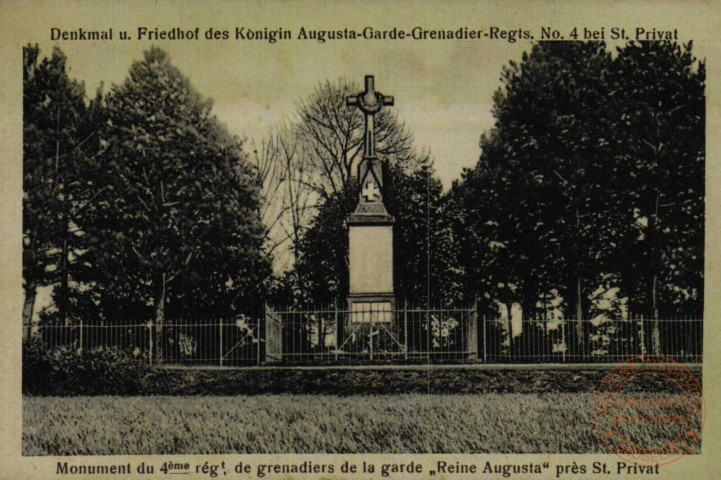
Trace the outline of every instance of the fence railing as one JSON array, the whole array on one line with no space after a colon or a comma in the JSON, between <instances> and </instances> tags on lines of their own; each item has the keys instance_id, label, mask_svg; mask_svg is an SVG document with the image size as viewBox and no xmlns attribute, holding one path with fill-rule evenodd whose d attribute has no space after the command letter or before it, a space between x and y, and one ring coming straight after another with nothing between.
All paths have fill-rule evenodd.
<instances>
[{"instance_id":1,"label":"fence railing","mask_svg":"<svg viewBox=\"0 0 721 480\"><path fill-rule=\"evenodd\" d=\"M679 362L698 363L702 362L703 344L703 320L693 318L661 319L628 318L624 319L611 319L600 316L593 319L498 319L484 319L482 328L483 360L489 363L601 363L618 362L631 357L646 355L662 355Z\"/></svg>"},{"instance_id":2,"label":"fence railing","mask_svg":"<svg viewBox=\"0 0 721 480\"><path fill-rule=\"evenodd\" d=\"M442 363L611 363L642 355L664 355L677 361L698 363L702 361L703 321L695 318L661 319L610 319L600 316L592 319L502 318L481 316L474 308L437 309L408 308L394 309L343 310L339 309L275 310L268 308L263 319L167 320L162 326L153 323L42 325L33 327L32 336L42 341L50 349L64 346L76 349L115 347L151 364L240 366L272 364Z\"/></svg>"},{"instance_id":3,"label":"fence railing","mask_svg":"<svg viewBox=\"0 0 721 480\"><path fill-rule=\"evenodd\" d=\"M361 308L353 310L327 309L269 311L266 321L280 326L281 336L282 351L274 351L274 358L280 357L285 363L324 362L355 363L365 361L381 362L386 361L474 361L478 359L478 325L476 309L470 308L440 309L420 309L414 308L394 309L377 307L367 309Z\"/></svg>"},{"instance_id":4,"label":"fence railing","mask_svg":"<svg viewBox=\"0 0 721 480\"><path fill-rule=\"evenodd\" d=\"M125 324L102 324L46 325L34 327L31 337L41 339L49 349L65 346L80 350L85 350L106 347L115 347L151 364L206 365L256 365L262 356L260 350L259 322L242 319L177 320L167 321L161 326L152 322Z\"/></svg>"}]
</instances>

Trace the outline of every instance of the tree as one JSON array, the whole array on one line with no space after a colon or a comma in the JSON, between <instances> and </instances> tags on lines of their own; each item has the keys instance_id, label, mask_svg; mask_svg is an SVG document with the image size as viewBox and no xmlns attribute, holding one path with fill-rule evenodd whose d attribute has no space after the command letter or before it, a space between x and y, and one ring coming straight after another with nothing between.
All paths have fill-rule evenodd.
<instances>
[{"instance_id":1,"label":"tree","mask_svg":"<svg viewBox=\"0 0 721 480\"><path fill-rule=\"evenodd\" d=\"M610 291L633 297L631 305L657 319L665 303L667 316L682 309L699 311L702 287L704 67L690 53L691 47L662 42L626 45L614 59L601 42L542 42L502 72L503 87L494 97L495 128L481 138L482 156L474 169L464 172L462 180L453 186L452 200L456 206L454 228L461 250L468 289L504 303L519 301L527 314L545 303L538 299L555 289L564 300L561 308L580 318L592 311L591 299ZM582 341L583 330L578 328L578 341ZM662 302L659 291L666 291Z\"/></svg>"},{"instance_id":2,"label":"tree","mask_svg":"<svg viewBox=\"0 0 721 480\"><path fill-rule=\"evenodd\" d=\"M265 282L269 273L268 262L261 249L264 231L259 218L259 190L256 173L243 152L240 140L230 135L211 113L211 102L201 97L182 74L172 66L166 52L152 47L141 61L133 63L125 83L112 88L106 100L107 123L102 135L102 165L106 189L87 227L93 258L92 268L97 276L96 286L103 290L103 314L107 319L153 315L158 331L157 357L162 358L161 331L168 311L173 316L209 313L218 316L247 311L262 303Z\"/></svg>"},{"instance_id":3,"label":"tree","mask_svg":"<svg viewBox=\"0 0 721 480\"><path fill-rule=\"evenodd\" d=\"M394 234L394 263L395 291L397 298L420 305L439 305L448 306L472 300L463 296L461 284L460 263L451 224L451 208L440 181L434 174L432 162L428 156L421 158L417 169L407 173L398 167L389 167L388 192L384 201L390 213L395 217Z\"/></svg>"},{"instance_id":4,"label":"tree","mask_svg":"<svg viewBox=\"0 0 721 480\"><path fill-rule=\"evenodd\" d=\"M619 120L613 126L615 156L617 164L624 166L625 177L618 182L624 186L619 199L627 224L625 245L630 253L620 265L625 289L632 294L633 305L654 321L650 349L658 353L660 347L660 327L657 319L682 314L702 315L703 309L704 194L705 167L705 64L696 60L692 53L692 44L680 45L670 42L642 42L629 44L619 49L611 79L614 88L611 101L612 115Z\"/></svg>"},{"instance_id":5,"label":"tree","mask_svg":"<svg viewBox=\"0 0 721 480\"><path fill-rule=\"evenodd\" d=\"M472 275L484 275L477 267L490 268L492 281L486 283L479 292L503 298L504 304L518 299L527 313L534 311L546 293L555 289L574 307L577 318L584 317L584 299L601 267L598 231L607 225L596 213L604 211L607 199L603 171L604 160L608 157L604 147L601 103L606 95L605 79L610 59L603 44L594 42L543 42L534 46L530 54L524 54L521 64L512 61L502 74L503 89L494 96L495 129L480 140L483 153L475 172L467 173L455 190L461 201L461 208L471 209L476 215L466 215L456 227L466 244L464 249L472 259L482 253L485 258L468 266ZM483 202L483 211L473 204ZM473 232L471 236L463 234L465 230Z\"/></svg>"},{"instance_id":6,"label":"tree","mask_svg":"<svg viewBox=\"0 0 721 480\"><path fill-rule=\"evenodd\" d=\"M83 212L92 201L94 194L92 159L97 151L97 122L101 115L99 96L86 103L84 85L68 77L66 57L59 48L54 48L51 57L40 60L40 52L37 46L28 46L23 49L23 154L24 166L23 189L23 273L25 296L22 321L29 329L33 316L37 287L53 285L60 321L64 323L68 316L70 269L83 256L82 232L79 227Z\"/></svg>"},{"instance_id":7,"label":"tree","mask_svg":"<svg viewBox=\"0 0 721 480\"><path fill-rule=\"evenodd\" d=\"M318 195L308 187L308 156L303 154L295 125L284 122L273 130L254 152L252 159L258 173L258 183L261 187L261 219L266 228L268 243L265 248L268 255L274 255L275 260L282 263L275 268L281 272L289 269L301 239L301 235L317 211Z\"/></svg>"}]
</instances>

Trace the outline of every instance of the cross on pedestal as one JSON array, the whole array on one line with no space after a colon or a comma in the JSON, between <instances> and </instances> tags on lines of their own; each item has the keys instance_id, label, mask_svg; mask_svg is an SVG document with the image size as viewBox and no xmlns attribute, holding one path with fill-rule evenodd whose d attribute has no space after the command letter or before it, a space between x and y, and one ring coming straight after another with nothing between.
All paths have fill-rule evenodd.
<instances>
[{"instance_id":1,"label":"cross on pedestal","mask_svg":"<svg viewBox=\"0 0 721 480\"><path fill-rule=\"evenodd\" d=\"M365 115L364 154L358 168L359 199L355 211L348 216L349 286L348 308L351 313L351 324L355 325L355 329L345 334L345 323L339 320L337 325L338 343L341 351L360 326L370 323L368 346L371 360L373 356L374 342L379 343L374 337L381 331L372 325L392 321L395 301L393 279L393 227L394 219L387 211L383 202L385 192L381 164L376 155L376 145L374 127L374 118L384 107L393 105L395 99L375 91L373 76L367 75L365 79L365 91L347 98L347 105L358 108ZM382 316L372 312L379 310L385 312ZM364 312L371 312L367 316Z\"/></svg>"}]
</instances>

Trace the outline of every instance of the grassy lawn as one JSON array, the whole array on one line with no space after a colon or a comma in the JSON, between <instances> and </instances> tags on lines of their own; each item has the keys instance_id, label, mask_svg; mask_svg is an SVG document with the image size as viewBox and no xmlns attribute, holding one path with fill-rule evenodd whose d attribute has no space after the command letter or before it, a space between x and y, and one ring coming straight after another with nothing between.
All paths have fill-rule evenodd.
<instances>
[{"instance_id":1,"label":"grassy lawn","mask_svg":"<svg viewBox=\"0 0 721 480\"><path fill-rule=\"evenodd\" d=\"M420 394L384 396L276 395L217 397L25 397L23 405L23 451L24 455L130 454L301 453L588 453L605 451L593 427L593 393L554 393L547 394L426 395Z\"/></svg>"}]
</instances>

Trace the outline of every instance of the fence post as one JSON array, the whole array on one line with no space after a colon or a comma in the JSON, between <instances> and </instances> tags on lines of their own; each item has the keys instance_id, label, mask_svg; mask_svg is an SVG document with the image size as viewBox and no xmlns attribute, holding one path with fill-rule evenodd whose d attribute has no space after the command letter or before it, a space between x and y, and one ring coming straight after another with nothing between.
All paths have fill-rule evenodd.
<instances>
[{"instance_id":1,"label":"fence post","mask_svg":"<svg viewBox=\"0 0 721 480\"><path fill-rule=\"evenodd\" d=\"M334 355L336 362L338 359L338 355L339 349L341 345L341 337L340 333L341 329L338 323L338 313L337 298L334 302L334 323L336 331L336 336L335 355Z\"/></svg>"},{"instance_id":2,"label":"fence post","mask_svg":"<svg viewBox=\"0 0 721 480\"><path fill-rule=\"evenodd\" d=\"M427 349L426 356L428 361L430 364L431 350L431 315L430 304L428 300L426 305L427 327L427 334L426 351Z\"/></svg>"},{"instance_id":3,"label":"fence post","mask_svg":"<svg viewBox=\"0 0 721 480\"><path fill-rule=\"evenodd\" d=\"M640 327L640 332L641 340L640 338L641 350L641 358L644 359L647 352L646 344L645 323L644 316L640 315L639 319Z\"/></svg>"},{"instance_id":4,"label":"fence post","mask_svg":"<svg viewBox=\"0 0 721 480\"><path fill-rule=\"evenodd\" d=\"M83 340L84 340L83 335L83 321L81 317L79 325L80 330L79 331L79 348L82 353L84 343Z\"/></svg>"},{"instance_id":5,"label":"fence post","mask_svg":"<svg viewBox=\"0 0 721 480\"><path fill-rule=\"evenodd\" d=\"M153 335L154 329L153 323L151 319L147 325L147 326L149 330L149 350L148 348L149 356L149 364L152 365L153 363L154 341Z\"/></svg>"},{"instance_id":6,"label":"fence post","mask_svg":"<svg viewBox=\"0 0 721 480\"><path fill-rule=\"evenodd\" d=\"M374 319L373 314L374 314L372 305L371 303L370 312L369 310L370 316L370 333L369 338L370 340L369 345L370 359L372 362L374 352L373 345L373 341Z\"/></svg>"},{"instance_id":7,"label":"fence post","mask_svg":"<svg viewBox=\"0 0 721 480\"><path fill-rule=\"evenodd\" d=\"M322 361L324 357L325 340L324 331L324 320L323 322L324 308L326 308L322 305L318 305L315 316L317 320L317 350Z\"/></svg>"},{"instance_id":8,"label":"fence post","mask_svg":"<svg viewBox=\"0 0 721 480\"><path fill-rule=\"evenodd\" d=\"M563 346L562 357L562 362L565 363L566 361L566 352L568 347L566 339L565 330L565 326L566 322L565 318L561 323L561 330Z\"/></svg>"},{"instance_id":9,"label":"fence post","mask_svg":"<svg viewBox=\"0 0 721 480\"><path fill-rule=\"evenodd\" d=\"M486 322L486 318L485 313L482 317L482 324L483 354L483 362L487 364L487 343Z\"/></svg>"},{"instance_id":10,"label":"fence post","mask_svg":"<svg viewBox=\"0 0 721 480\"><path fill-rule=\"evenodd\" d=\"M404 320L404 344L405 348L404 359L408 359L409 342L408 341L408 324L407 319L408 307L407 300L404 300L404 310L403 314Z\"/></svg>"},{"instance_id":11,"label":"fence post","mask_svg":"<svg viewBox=\"0 0 721 480\"><path fill-rule=\"evenodd\" d=\"M468 352L468 359L478 360L478 324L477 301L474 301L474 306L468 313L469 313L466 337L466 348Z\"/></svg>"},{"instance_id":12,"label":"fence post","mask_svg":"<svg viewBox=\"0 0 721 480\"><path fill-rule=\"evenodd\" d=\"M220 366L223 366L223 360L224 362L223 353L223 321L222 316L219 320L219 362Z\"/></svg>"},{"instance_id":13,"label":"fence post","mask_svg":"<svg viewBox=\"0 0 721 480\"><path fill-rule=\"evenodd\" d=\"M268 345L268 321L269 307L267 302L264 302L263 311L262 315L259 315L256 323L257 331L257 366L261 366L267 359Z\"/></svg>"}]
</instances>

